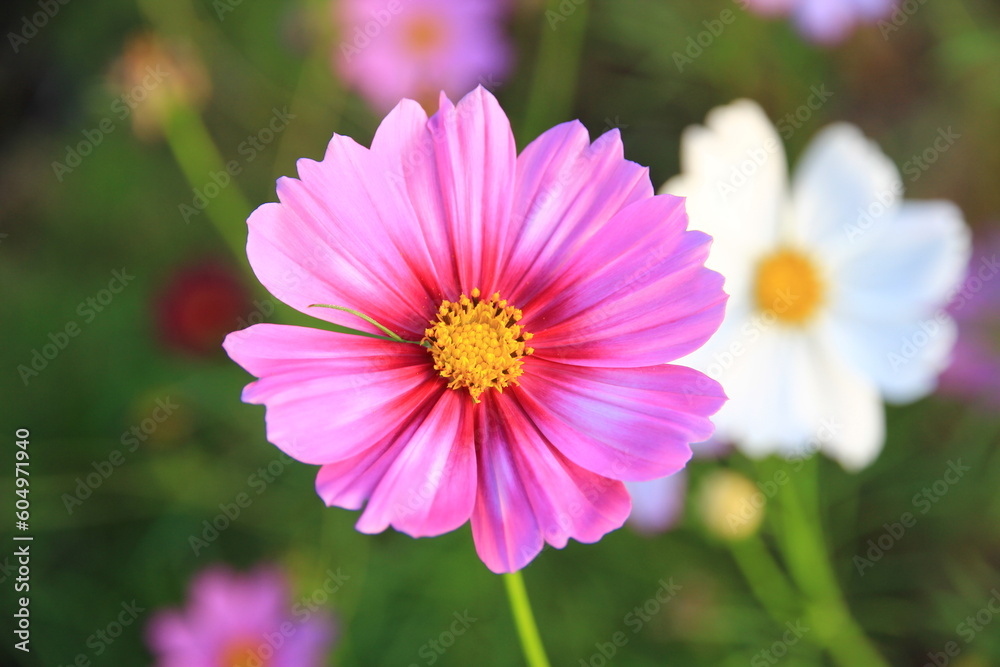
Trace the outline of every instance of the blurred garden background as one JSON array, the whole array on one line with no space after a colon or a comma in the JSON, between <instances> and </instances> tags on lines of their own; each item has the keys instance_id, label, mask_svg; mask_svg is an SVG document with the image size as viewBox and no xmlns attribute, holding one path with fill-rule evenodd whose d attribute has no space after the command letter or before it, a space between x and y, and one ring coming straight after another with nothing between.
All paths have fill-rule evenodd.
<instances>
[{"instance_id":1,"label":"blurred garden background","mask_svg":"<svg viewBox=\"0 0 1000 667\"><path fill-rule=\"evenodd\" d=\"M239 401L248 377L219 347L225 334L258 322L306 323L310 321L267 294L250 271L244 251L247 214L275 197L275 178L296 173L296 158L320 159L334 131L367 145L387 107L352 77L342 60L370 43L345 24L337 1L173 0L39 0L5 3L0 140L0 274L2 278L3 496L9 508L0 558L5 620L4 665L154 665L145 630L159 608L184 606L191 578L216 563L244 572L268 563L287 573L290 604L337 619L327 665L523 665L502 582L475 555L468 526L439 538L415 540L391 531L371 537L354 531L357 513L324 506L314 491L315 467L292 461L264 439L263 408ZM806 470L817 482L811 524L821 536L827 562L851 615L890 665L1000 665L1000 583L1000 384L958 384L911 405L887 406L888 436L876 463L855 474L826 458L752 461L738 452L691 462L683 515L671 530L649 534L627 525L595 544L545 550L523 573L553 665L832 665L829 641L814 621L824 611L800 570L770 581L783 511L800 500L782 480ZM979 240L1000 233L1000 5L988 0L906 1L882 19L854 27L836 43L818 43L785 16L765 17L732 0L513 0L492 3L500 57L448 95L455 100L478 83L496 94L512 122L519 149L553 124L579 117L594 137L613 128L621 132L627 158L648 166L656 188L679 171L680 133L717 106L745 97L758 101L778 126L792 163L812 135L834 120L856 123L900 167L908 198L953 200ZM16 650L15 461L19 428L30 431L30 654ZM721 469L740 472L752 485L729 501L763 521L759 532L735 541L698 510L705 486ZM986 307L985 350L1000 356L1000 309ZM380 39L376 11L367 40ZM976 250L974 269L994 255ZM988 299L991 289L975 289L970 299Z\"/></svg>"}]
</instances>

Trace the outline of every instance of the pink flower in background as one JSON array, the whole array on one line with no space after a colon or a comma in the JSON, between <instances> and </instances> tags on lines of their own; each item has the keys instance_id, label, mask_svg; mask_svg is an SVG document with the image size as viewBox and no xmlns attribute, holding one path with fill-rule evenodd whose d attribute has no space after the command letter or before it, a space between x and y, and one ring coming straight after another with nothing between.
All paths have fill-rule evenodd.
<instances>
[{"instance_id":1,"label":"pink flower in background","mask_svg":"<svg viewBox=\"0 0 1000 667\"><path fill-rule=\"evenodd\" d=\"M512 51L504 35L503 22L510 4L507 0L343 0L335 4L341 39L336 47L335 60L338 72L347 83L355 87L378 110L387 111L403 98L413 98L431 109L441 90L452 96L465 94L481 82L488 85L506 75L512 60Z\"/></svg>"},{"instance_id":2,"label":"pink flower in background","mask_svg":"<svg viewBox=\"0 0 1000 667\"><path fill-rule=\"evenodd\" d=\"M627 522L637 531L648 534L663 532L673 528L683 515L684 503L687 486L687 476L684 470L673 475L643 482L630 482L626 485L632 500L632 511Z\"/></svg>"},{"instance_id":3,"label":"pink flower in background","mask_svg":"<svg viewBox=\"0 0 1000 667\"><path fill-rule=\"evenodd\" d=\"M992 406L1000 406L1000 261L1000 232L993 232L991 236L976 243L973 258L965 280L949 306L948 310L958 324L958 337L951 365L941 377L941 391Z\"/></svg>"},{"instance_id":4,"label":"pink flower in background","mask_svg":"<svg viewBox=\"0 0 1000 667\"><path fill-rule=\"evenodd\" d=\"M147 641L159 667L317 667L326 663L327 654L335 638L336 630L331 616L323 611L293 614L291 594L287 581L279 570L263 567L245 574L237 573L221 566L213 566L196 575L190 582L187 606L182 609L161 610L152 619L147 629Z\"/></svg>"},{"instance_id":5,"label":"pink flower in background","mask_svg":"<svg viewBox=\"0 0 1000 667\"><path fill-rule=\"evenodd\" d=\"M742 0L746 7L763 15L790 15L798 30L810 40L823 44L835 44L845 39L856 26L865 23L871 23L888 16L897 0Z\"/></svg>"},{"instance_id":6,"label":"pink flower in background","mask_svg":"<svg viewBox=\"0 0 1000 667\"><path fill-rule=\"evenodd\" d=\"M328 505L364 510L356 528L374 534L391 527L415 537L439 535L470 522L479 557L495 572L515 571L530 562L546 542L561 549L570 538L591 543L623 524L631 508L623 480L649 480L681 470L690 456L689 443L710 437L710 419L725 400L720 387L697 371L667 363L702 346L723 319L722 276L703 267L711 237L688 231L683 199L654 195L647 169L624 159L619 133L613 129L593 143L579 121L549 129L517 156L508 119L494 98L480 86L455 106L442 94L440 111L429 119L418 103L405 99L382 122L369 149L335 134L322 161L299 160L299 178L278 180L279 203L263 204L249 219L248 257L259 279L277 298L308 314L384 337L374 338L300 327L260 324L228 337L224 346L234 360L260 379L245 387L244 401L266 405L267 439L298 460L320 466L316 490ZM361 311L409 343L391 340L378 328L348 313L311 305L330 304Z\"/></svg>"}]
</instances>

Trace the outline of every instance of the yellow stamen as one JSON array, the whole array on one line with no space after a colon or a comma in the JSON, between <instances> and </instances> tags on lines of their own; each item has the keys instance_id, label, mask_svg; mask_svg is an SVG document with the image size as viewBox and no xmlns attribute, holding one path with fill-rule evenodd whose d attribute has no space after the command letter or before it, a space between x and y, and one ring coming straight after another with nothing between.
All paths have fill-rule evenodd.
<instances>
[{"instance_id":1,"label":"yellow stamen","mask_svg":"<svg viewBox=\"0 0 1000 667\"><path fill-rule=\"evenodd\" d=\"M505 387L518 384L517 379L523 372L522 358L533 353L534 349L525 345L534 335L523 331L522 325L516 324L522 317L522 312L510 306L495 292L489 300L482 300L480 290L475 288L469 297L464 294L455 302L443 301L434 320L426 330L422 343L427 344L434 359L434 367L443 378L450 379L448 387L455 390L467 388L475 403L479 403L482 392L491 387L501 392Z\"/></svg>"},{"instance_id":2,"label":"yellow stamen","mask_svg":"<svg viewBox=\"0 0 1000 667\"><path fill-rule=\"evenodd\" d=\"M824 300L826 290L822 282L820 273L813 259L798 250L783 248L766 257L758 263L755 288L755 295L758 308L762 311L772 311L778 319L790 324L803 324L813 317Z\"/></svg>"},{"instance_id":3,"label":"yellow stamen","mask_svg":"<svg viewBox=\"0 0 1000 667\"><path fill-rule=\"evenodd\" d=\"M418 16L409 21L405 28L404 35L404 42L411 53L418 55L423 55L431 53L441 47L445 40L446 32L440 20L432 16Z\"/></svg>"},{"instance_id":4,"label":"yellow stamen","mask_svg":"<svg viewBox=\"0 0 1000 667\"><path fill-rule=\"evenodd\" d=\"M260 667L266 667L271 661L258 653L261 644L259 638L245 637L236 640L225 647L220 659L220 667Z\"/></svg>"}]
</instances>

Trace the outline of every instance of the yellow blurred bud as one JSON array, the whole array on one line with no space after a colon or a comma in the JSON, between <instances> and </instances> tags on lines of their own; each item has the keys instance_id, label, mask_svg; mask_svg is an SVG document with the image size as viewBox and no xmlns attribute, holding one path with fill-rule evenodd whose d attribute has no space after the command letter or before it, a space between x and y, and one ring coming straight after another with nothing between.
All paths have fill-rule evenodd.
<instances>
[{"instance_id":1,"label":"yellow blurred bud","mask_svg":"<svg viewBox=\"0 0 1000 667\"><path fill-rule=\"evenodd\" d=\"M159 387L146 393L135 401L131 408L129 429L122 434L121 441L128 453L141 449L166 449L181 443L190 437L194 429L194 425L191 415L193 402L174 387Z\"/></svg>"},{"instance_id":2,"label":"yellow blurred bud","mask_svg":"<svg viewBox=\"0 0 1000 667\"><path fill-rule=\"evenodd\" d=\"M113 65L109 77L109 84L118 96L112 104L112 110L120 120L131 117L134 132L140 140L149 141L163 136L162 127L174 107L179 104L200 107L210 94L209 75L191 46L167 41L152 33L139 33L127 42L121 55Z\"/></svg>"},{"instance_id":3,"label":"yellow blurred bud","mask_svg":"<svg viewBox=\"0 0 1000 667\"><path fill-rule=\"evenodd\" d=\"M707 476L702 483L698 500L698 509L703 522L710 532L724 539L739 540L753 535L758 529L764 516L765 496L745 475L729 470L718 470Z\"/></svg>"}]
</instances>

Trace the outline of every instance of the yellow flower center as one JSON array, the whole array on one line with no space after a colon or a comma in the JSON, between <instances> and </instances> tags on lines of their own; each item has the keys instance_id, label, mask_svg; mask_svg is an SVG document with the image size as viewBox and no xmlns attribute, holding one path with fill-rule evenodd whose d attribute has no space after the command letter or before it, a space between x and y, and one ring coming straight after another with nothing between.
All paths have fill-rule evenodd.
<instances>
[{"instance_id":1,"label":"yellow flower center","mask_svg":"<svg viewBox=\"0 0 1000 667\"><path fill-rule=\"evenodd\" d=\"M784 248L766 257L758 263L755 288L755 295L758 308L762 311L772 311L778 319L791 324L801 324L809 320L816 312L824 299L825 289L818 270L813 260L802 252L796 250Z\"/></svg>"},{"instance_id":2,"label":"yellow flower center","mask_svg":"<svg viewBox=\"0 0 1000 667\"><path fill-rule=\"evenodd\" d=\"M523 372L522 358L533 353L534 349L525 345L533 336L516 323L522 318L522 312L510 306L496 293L488 300L481 299L480 289L472 289L471 298L464 294L455 302L443 301L434 320L426 330L422 343L428 346L434 360L434 367L442 377L450 380L448 387L455 390L467 388L477 404L483 392L492 387L502 392L505 387L518 384L517 379Z\"/></svg>"},{"instance_id":3,"label":"yellow flower center","mask_svg":"<svg viewBox=\"0 0 1000 667\"><path fill-rule=\"evenodd\" d=\"M260 638L244 637L233 641L225 647L220 660L220 667L266 667L270 662L270 654L266 657L257 653L260 645Z\"/></svg>"},{"instance_id":4,"label":"yellow flower center","mask_svg":"<svg viewBox=\"0 0 1000 667\"><path fill-rule=\"evenodd\" d=\"M431 16L420 16L412 19L406 26L404 33L404 43L409 51L416 55L423 55L431 53L441 47L445 41L446 31L440 21Z\"/></svg>"}]
</instances>

